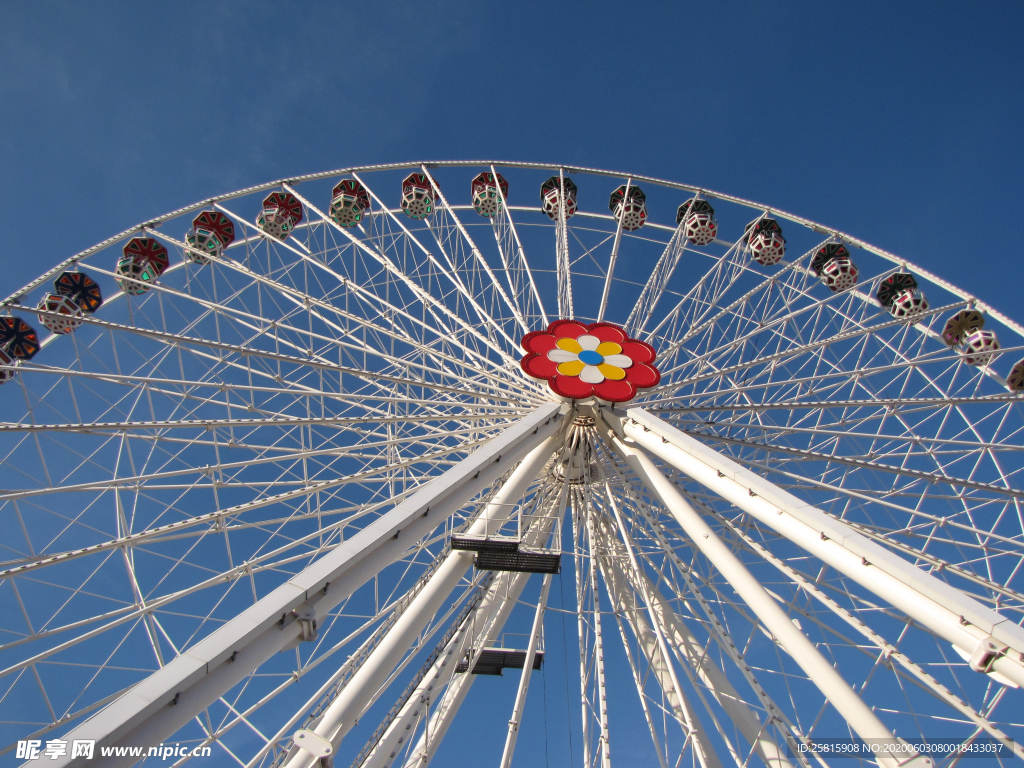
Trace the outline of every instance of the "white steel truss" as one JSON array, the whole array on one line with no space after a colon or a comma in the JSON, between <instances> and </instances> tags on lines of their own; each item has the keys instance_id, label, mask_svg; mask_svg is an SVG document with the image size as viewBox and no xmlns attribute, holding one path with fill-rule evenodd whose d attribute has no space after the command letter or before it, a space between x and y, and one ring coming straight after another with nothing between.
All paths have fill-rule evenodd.
<instances>
[{"instance_id":1,"label":"white steel truss","mask_svg":"<svg viewBox=\"0 0 1024 768\"><path fill-rule=\"evenodd\" d=\"M645 454L629 447L612 434L610 442L671 513L692 541L734 588L744 602L781 646L808 675L860 736L865 739L894 742L895 738L891 732L799 629L795 627L777 603L745 568L741 562ZM886 751L879 759L887 767L905 764L904 753ZM920 758L916 764L931 765L927 758Z\"/></svg>"},{"instance_id":2,"label":"white steel truss","mask_svg":"<svg viewBox=\"0 0 1024 768\"><path fill-rule=\"evenodd\" d=\"M97 749L169 742L213 749L219 761L260 768L324 765L383 768L465 760L465 728L485 733L502 768L536 758L540 738L528 725L546 713L552 761L608 768L633 752L652 764L792 768L830 762L808 751L823 740L900 737L908 750L881 757L928 764L927 748L949 742L964 751L931 762L964 765L980 745L1023 759L1024 631L1024 398L1011 372L1024 355L1024 326L934 274L836 230L752 201L636 174L485 159L346 168L239 190L147 221L66 260L1 302L0 313L35 327L41 348L34 358L0 363L0 598L8 608L0 625L0 756L69 743L54 765L86 765L70 743L95 736ZM547 382L524 376L522 336L568 318L616 324L655 348L662 381L627 405L557 402ZM642 187L655 212L706 197L722 221L718 240L697 247L677 222L649 221L626 231L605 208L611 189ZM96 312L71 319L44 302L61 271L81 271L99 283L105 302ZM1001 346L978 360L943 339L947 319L976 310ZM736 222L767 218L783 226L787 252L777 265L759 263ZM882 305L878 288L896 272L915 281L930 305L907 318ZM832 290L817 276L815 255L842 242L859 270L846 290ZM513 570L533 558L566 566L560 575L490 570L484 553L450 548L453 535L506 554ZM213 253L196 248L191 221L202 208L231 222L235 239ZM168 259L154 280L118 267L131 238L148 238ZM289 195L303 215L283 238L264 232L259 214L270 193ZM469 205L469 178L482 171L505 177L491 217ZM524 667L504 694L476 665L494 655ZM569 674L568 710L531 673L543 639L545 676ZM403 179L411 174L433 210L417 219L399 204ZM361 194L358 221L339 216L332 190L341 179ZM534 194L543 179L557 180L562 209L548 216ZM500 722L481 724L469 690L496 699ZM564 201L571 181L580 204L570 218ZM652 738L624 742L622 723ZM137 758L103 756L106 765L131 764Z\"/></svg>"},{"instance_id":3,"label":"white steel truss","mask_svg":"<svg viewBox=\"0 0 1024 768\"><path fill-rule=\"evenodd\" d=\"M1001 615L885 550L842 522L805 503L640 409L632 409L625 418L611 417L624 435L711 489L741 509L864 586L889 603L962 650L972 659L972 667L997 676L1001 681L1017 686L1024 684L1024 630Z\"/></svg>"},{"instance_id":4,"label":"white steel truss","mask_svg":"<svg viewBox=\"0 0 1024 768\"><path fill-rule=\"evenodd\" d=\"M70 733L70 738L93 738L100 746L114 746L125 740L161 742L208 705L211 692L225 689L231 685L220 680L237 681L276 651L315 637L316 621L378 571L394 560L492 481L503 469L557 433L560 426L558 405L545 405L403 503L275 591L240 616L237 629L228 625Z\"/></svg>"}]
</instances>

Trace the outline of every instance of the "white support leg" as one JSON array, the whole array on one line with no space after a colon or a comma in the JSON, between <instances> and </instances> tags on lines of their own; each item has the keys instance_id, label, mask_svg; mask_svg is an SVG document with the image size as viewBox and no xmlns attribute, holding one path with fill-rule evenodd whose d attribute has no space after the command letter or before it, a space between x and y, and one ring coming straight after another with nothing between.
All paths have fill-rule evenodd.
<instances>
[{"instance_id":1,"label":"white support leg","mask_svg":"<svg viewBox=\"0 0 1024 768\"><path fill-rule=\"evenodd\" d=\"M496 597L508 586L495 579L487 588L478 603L452 635L443 650L414 689L410 693L399 711L385 729L377 743L372 745L359 764L358 768L389 768L415 732L417 723L433 702L436 695L449 684L454 674L459 659L471 644L474 626L487 626L486 611L496 605Z\"/></svg>"},{"instance_id":2,"label":"white support leg","mask_svg":"<svg viewBox=\"0 0 1024 768\"><path fill-rule=\"evenodd\" d=\"M612 606L617 616L621 615L629 625L646 660L651 673L664 694L675 719L684 729L702 768L722 768L721 762L711 744L708 734L697 717L676 675L663 638L644 617L631 584L620 563L630 559L621 543L607 535L605 553L594 553L612 600ZM638 693L644 695L641 688Z\"/></svg>"},{"instance_id":3,"label":"white support leg","mask_svg":"<svg viewBox=\"0 0 1024 768\"><path fill-rule=\"evenodd\" d=\"M444 562L431 576L429 581L323 714L314 731L316 735L330 741L336 751L347 732L356 725L360 716L383 691L382 686L419 634L473 564L474 553L469 551L451 551ZM551 436L528 454L468 529L469 534L486 535L492 527L498 526L508 517L513 506L520 500L554 451L557 436ZM318 759L306 750L294 746L292 754L285 768L310 768Z\"/></svg>"},{"instance_id":4,"label":"white support leg","mask_svg":"<svg viewBox=\"0 0 1024 768\"><path fill-rule=\"evenodd\" d=\"M551 575L547 574L544 578L531 632L525 660L514 706L512 717L509 722L508 732L504 749L499 768L510 768L514 752L522 715L524 709L537 648L540 639L551 580Z\"/></svg>"},{"instance_id":5,"label":"white support leg","mask_svg":"<svg viewBox=\"0 0 1024 768\"><path fill-rule=\"evenodd\" d=\"M471 672L481 649L494 643L501 632L531 574L519 573L502 573L495 581L492 591L488 598L490 602L481 606L477 615L486 617L473 637L472 648L475 652L469 660L469 667L465 673L454 676L435 708L415 746L404 762L405 768L427 768L470 689L476 676Z\"/></svg>"},{"instance_id":6,"label":"white support leg","mask_svg":"<svg viewBox=\"0 0 1024 768\"><path fill-rule=\"evenodd\" d=\"M404 763L404 768L427 768L474 681L472 670L476 660L475 654L469 661L469 670L452 680L436 707L416 745ZM502 573L495 581L495 603L486 623L475 637L473 647L477 653L484 647L493 643L501 632L531 574L525 573ZM561 525L562 513L544 518L540 525L526 532L522 542L529 547L539 546L546 541L555 525ZM559 503L559 512L564 513L564 497ZM481 606L479 612L485 615L487 606Z\"/></svg>"},{"instance_id":7,"label":"white support leg","mask_svg":"<svg viewBox=\"0 0 1024 768\"><path fill-rule=\"evenodd\" d=\"M650 592L656 597L655 612L666 617L664 623L669 629L666 633L681 664L696 668L703 682L711 688L724 707L740 704L746 709L746 700L739 696L723 672L710 662L705 649L657 588L652 585ZM730 636L706 602L698 599L697 604L707 620L710 637L715 641L723 655L728 658L746 680L766 714L771 713L771 721L792 754L797 754L805 738L783 713L743 661L741 654ZM608 456L611 461L609 465L623 485L624 495L647 524L648 530L666 558L672 562L678 575L686 584L692 595L699 597L700 589L689 569L669 542L648 505L639 497L612 457ZM751 710L752 724L759 741L767 736L757 730L758 720ZM780 751L768 734L771 743L766 754L771 755Z\"/></svg>"},{"instance_id":8,"label":"white support leg","mask_svg":"<svg viewBox=\"0 0 1024 768\"><path fill-rule=\"evenodd\" d=\"M602 414L619 435L627 437L840 572L963 651L977 671L986 672L1000 683L1024 686L1024 628L948 584L923 571L853 530L848 525L790 494L640 408L632 408L624 414L604 410Z\"/></svg>"},{"instance_id":9,"label":"white support leg","mask_svg":"<svg viewBox=\"0 0 1024 768\"><path fill-rule=\"evenodd\" d=\"M723 671L708 658L701 644L671 607L665 597L648 581L654 600L651 610L663 623L668 642L681 660L694 670L703 683L708 687L723 710L764 763L771 768L792 768L792 764L769 732L767 724L763 724L753 710L740 696Z\"/></svg>"},{"instance_id":10,"label":"white support leg","mask_svg":"<svg viewBox=\"0 0 1024 768\"><path fill-rule=\"evenodd\" d=\"M623 622L624 612L615 607L613 612L623 645L625 653L634 681L642 711L650 733L660 768L669 768L666 758L665 751L661 741L658 737L658 731L648 703L648 698L644 691L644 684L646 676L642 674L634 657Z\"/></svg>"},{"instance_id":11,"label":"white support leg","mask_svg":"<svg viewBox=\"0 0 1024 768\"><path fill-rule=\"evenodd\" d=\"M611 768L610 753L609 722L607 708L607 694L604 665L603 642L597 565L593 560L595 543L594 520L594 509L588 504L586 523L590 545L591 561L589 565L590 585L593 610L595 668L597 688L597 699L600 729L600 746L601 768Z\"/></svg>"},{"instance_id":12,"label":"white support leg","mask_svg":"<svg viewBox=\"0 0 1024 768\"><path fill-rule=\"evenodd\" d=\"M671 606L665 597L638 565L627 571L619 567L615 560L609 559L603 565L607 571L606 580L611 591L613 583L618 593L618 584L628 578L632 591L623 586L621 592L627 611L634 591L644 596L652 624L659 627L667 643L684 665L692 669L764 763L771 768L792 768L792 764L762 724L756 714L741 698L723 671L711 661L696 638ZM625 529L617 515L621 537L625 535ZM635 562L635 556L631 551L630 560ZM634 604L632 610L638 610Z\"/></svg>"},{"instance_id":13,"label":"white support leg","mask_svg":"<svg viewBox=\"0 0 1024 768\"><path fill-rule=\"evenodd\" d=\"M861 738L895 742L893 734L855 692L808 638L790 621L785 612L675 487L643 452L622 442L615 434L609 433L609 442L672 515L694 544L729 582L731 586L781 646L803 670L851 727ZM932 766L931 760L923 755L907 760L908 752L879 754L879 761L885 768L900 766Z\"/></svg>"},{"instance_id":14,"label":"white support leg","mask_svg":"<svg viewBox=\"0 0 1024 768\"><path fill-rule=\"evenodd\" d=\"M62 736L62 740L96 739L96 748L162 743L279 650L291 646L308 634L313 622L321 619L360 586L404 554L414 544L549 437L560 432L563 424L559 404L548 403L495 437L459 463L306 568L74 729ZM66 755L53 762L53 766L88 766L88 761ZM109 768L132 765L134 758L105 757Z\"/></svg>"}]
</instances>

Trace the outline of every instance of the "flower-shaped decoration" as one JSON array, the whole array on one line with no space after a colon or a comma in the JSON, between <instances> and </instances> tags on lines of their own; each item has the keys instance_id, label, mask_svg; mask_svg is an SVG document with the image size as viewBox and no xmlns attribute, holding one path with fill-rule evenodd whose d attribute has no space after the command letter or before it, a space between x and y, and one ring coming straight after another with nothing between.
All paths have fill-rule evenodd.
<instances>
[{"instance_id":1,"label":"flower-shaped decoration","mask_svg":"<svg viewBox=\"0 0 1024 768\"><path fill-rule=\"evenodd\" d=\"M621 327L604 322L587 325L571 320L557 320L545 331L536 331L526 335L521 343L527 354L521 361L522 369L531 377L547 380L552 390L559 396L572 399L598 398L608 402L624 402L634 399L639 388L653 387L660 382L660 373L652 364L656 355L655 350L648 344L628 337Z\"/></svg>"}]
</instances>

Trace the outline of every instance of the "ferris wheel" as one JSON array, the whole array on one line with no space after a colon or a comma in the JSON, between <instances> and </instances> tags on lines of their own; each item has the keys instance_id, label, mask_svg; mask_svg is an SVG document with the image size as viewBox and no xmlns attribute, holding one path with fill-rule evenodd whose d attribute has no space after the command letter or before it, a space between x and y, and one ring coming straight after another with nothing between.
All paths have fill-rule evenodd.
<instances>
[{"instance_id":1,"label":"ferris wheel","mask_svg":"<svg viewBox=\"0 0 1024 768\"><path fill-rule=\"evenodd\" d=\"M1024 327L934 274L846 234L761 204L683 184L627 174L555 165L469 161L371 166L303 176L219 196L142 224L57 265L0 306L0 517L3 521L0 752L12 765L131 765L145 759L179 765L211 753L219 766L402 768L460 759L458 734L484 733L501 768L537 745L538 669L567 663L572 710L545 721L574 738L573 766L604 768L640 755L653 766L935 766L1024 759Z\"/></svg>"}]
</instances>

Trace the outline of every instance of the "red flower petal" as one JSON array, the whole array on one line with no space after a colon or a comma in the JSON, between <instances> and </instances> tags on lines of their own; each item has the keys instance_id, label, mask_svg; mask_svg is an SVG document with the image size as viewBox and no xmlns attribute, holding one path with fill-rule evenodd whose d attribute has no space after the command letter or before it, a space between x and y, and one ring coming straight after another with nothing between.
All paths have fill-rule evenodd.
<instances>
[{"instance_id":1,"label":"red flower petal","mask_svg":"<svg viewBox=\"0 0 1024 768\"><path fill-rule=\"evenodd\" d=\"M627 380L615 380L608 379L594 387L594 394L601 399L610 402L625 402L634 398L637 392L636 386Z\"/></svg>"},{"instance_id":2,"label":"red flower petal","mask_svg":"<svg viewBox=\"0 0 1024 768\"><path fill-rule=\"evenodd\" d=\"M603 322L587 325L571 320L559 320L550 324L547 331L536 331L526 335L521 343L528 354L521 360L521 367L526 374L534 378L547 380L550 387L557 395L569 399L585 399L595 396L607 402L626 402L636 397L638 388L654 387L660 380L660 373L652 364L657 354L651 346L643 342L629 338L623 329L612 324ZM624 353L633 361L633 365L626 369L626 378L618 381L608 379L596 386L582 381L578 376L558 375L556 363L548 359L547 352L557 347L558 340L567 338L576 339L585 334L590 334L602 341L621 344Z\"/></svg>"},{"instance_id":3,"label":"red flower petal","mask_svg":"<svg viewBox=\"0 0 1024 768\"><path fill-rule=\"evenodd\" d=\"M639 388L646 388L656 386L660 381L660 372L652 366L642 363L636 363L626 370L626 381L630 382L635 386Z\"/></svg>"},{"instance_id":4,"label":"red flower petal","mask_svg":"<svg viewBox=\"0 0 1024 768\"><path fill-rule=\"evenodd\" d=\"M646 343L634 340L622 342L623 354L628 356L636 363L652 363L656 355L654 348Z\"/></svg>"},{"instance_id":5,"label":"red flower petal","mask_svg":"<svg viewBox=\"0 0 1024 768\"><path fill-rule=\"evenodd\" d=\"M549 383L553 391L560 396L573 399L585 399L591 397L594 392L594 385L584 382L576 376L557 375L549 379Z\"/></svg>"},{"instance_id":6,"label":"red flower petal","mask_svg":"<svg viewBox=\"0 0 1024 768\"><path fill-rule=\"evenodd\" d=\"M558 320L549 325L548 331L554 338L571 338L575 339L587 333L587 327L577 321L569 320Z\"/></svg>"},{"instance_id":7,"label":"red flower petal","mask_svg":"<svg viewBox=\"0 0 1024 768\"><path fill-rule=\"evenodd\" d=\"M617 326L607 323L600 322L591 324L587 328L588 333L598 338L602 341L615 342L620 344L628 338L624 331Z\"/></svg>"},{"instance_id":8,"label":"red flower petal","mask_svg":"<svg viewBox=\"0 0 1024 768\"><path fill-rule=\"evenodd\" d=\"M542 355L556 346L556 338L550 334L544 331L536 331L528 334L522 339L521 344L524 349L528 352Z\"/></svg>"},{"instance_id":9,"label":"red flower petal","mask_svg":"<svg viewBox=\"0 0 1024 768\"><path fill-rule=\"evenodd\" d=\"M545 355L529 354L521 362L521 367L526 374L534 378L549 378L557 374L557 363L548 359Z\"/></svg>"}]
</instances>

